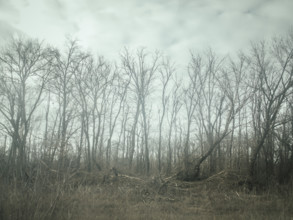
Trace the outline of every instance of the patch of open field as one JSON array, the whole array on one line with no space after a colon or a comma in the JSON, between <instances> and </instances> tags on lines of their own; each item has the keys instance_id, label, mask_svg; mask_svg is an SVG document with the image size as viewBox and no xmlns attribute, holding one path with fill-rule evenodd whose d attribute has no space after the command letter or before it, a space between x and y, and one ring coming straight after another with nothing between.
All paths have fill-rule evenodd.
<instances>
[{"instance_id":1,"label":"patch of open field","mask_svg":"<svg viewBox=\"0 0 293 220\"><path fill-rule=\"evenodd\" d=\"M120 174L118 176L110 174L105 175L84 173L77 173L63 181L59 180L54 183L47 182L24 185L1 183L0 190L1 195L0 204L0 219L293 219L293 213L292 186L276 186L272 189L261 189L253 188L249 190L246 184L240 184L238 175L223 171L207 179L195 182L184 182L169 178L154 177L150 178L143 178Z\"/></svg>"}]
</instances>

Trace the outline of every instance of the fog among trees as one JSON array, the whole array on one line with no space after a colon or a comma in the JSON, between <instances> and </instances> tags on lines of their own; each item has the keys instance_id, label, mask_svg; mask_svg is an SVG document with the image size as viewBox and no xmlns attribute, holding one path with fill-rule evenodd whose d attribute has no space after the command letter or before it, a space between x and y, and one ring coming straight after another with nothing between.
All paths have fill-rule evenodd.
<instances>
[{"instance_id":1,"label":"fog among trees","mask_svg":"<svg viewBox=\"0 0 293 220\"><path fill-rule=\"evenodd\" d=\"M150 0L110 0L106 1L84 0L71 1L67 0L0 0L0 220L89 220L94 219L115 220L242 219L293 219L293 53L292 0L250 0L244 1L222 0Z\"/></svg>"},{"instance_id":2,"label":"fog among trees","mask_svg":"<svg viewBox=\"0 0 293 220\"><path fill-rule=\"evenodd\" d=\"M264 41L253 42L250 47L232 56L222 56L212 49L191 52L184 68L178 69L175 60L159 51L150 51L146 48L131 49L127 48L121 51L119 60L109 60L102 55L96 56L84 50L77 40L67 40L63 49L47 45L46 42L24 37L14 37L1 48L0 55L0 151L1 163L0 170L2 178L15 178L27 181L35 178L41 172L52 170L60 176L80 170L91 172L114 168L148 176L157 174L174 175L181 180L193 181L210 176L224 169L236 170L264 183L271 179L284 184L292 178L293 161L293 35L291 31L288 35Z\"/></svg>"}]
</instances>

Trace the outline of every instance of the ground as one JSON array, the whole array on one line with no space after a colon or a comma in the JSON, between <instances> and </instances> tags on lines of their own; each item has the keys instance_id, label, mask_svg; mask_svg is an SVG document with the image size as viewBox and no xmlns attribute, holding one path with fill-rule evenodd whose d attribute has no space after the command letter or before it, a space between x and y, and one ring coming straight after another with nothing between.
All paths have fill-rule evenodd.
<instances>
[{"instance_id":1,"label":"ground","mask_svg":"<svg viewBox=\"0 0 293 220\"><path fill-rule=\"evenodd\" d=\"M251 188L245 181L245 177L240 176L233 172L223 171L204 180L193 182L178 181L173 177L154 176L149 178L122 174L110 172L101 174L95 173L77 172L54 184L50 184L43 178L43 184L28 184L24 187L18 186L17 183L8 185L3 182L0 189L3 196L0 200L0 219L293 219L293 210L292 185L278 186L271 188L262 189L256 186Z\"/></svg>"}]
</instances>

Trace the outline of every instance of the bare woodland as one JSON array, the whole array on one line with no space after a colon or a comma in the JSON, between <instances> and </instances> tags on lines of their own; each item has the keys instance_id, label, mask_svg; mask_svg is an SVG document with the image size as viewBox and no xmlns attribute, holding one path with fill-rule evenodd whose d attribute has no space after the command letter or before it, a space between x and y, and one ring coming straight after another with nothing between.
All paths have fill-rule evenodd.
<instances>
[{"instance_id":1,"label":"bare woodland","mask_svg":"<svg viewBox=\"0 0 293 220\"><path fill-rule=\"evenodd\" d=\"M90 176L102 175L101 183L109 183L109 171L113 177L123 176L137 182L145 178L160 179L159 193L173 180L185 183L204 180L220 172L230 170L244 177L241 181L251 190L257 187L266 187L272 184L291 184L293 168L293 33L265 41L252 43L250 48L231 56L221 56L211 49L200 53L192 52L184 68L179 68L174 60L157 51L150 51L146 48L122 50L119 60L108 60L102 56L95 56L80 47L78 41L68 40L61 50L38 40L18 37L13 38L0 51L0 173L2 182L30 187L55 181L64 183L82 172ZM52 217L56 207L49 207L42 218Z\"/></svg>"}]
</instances>

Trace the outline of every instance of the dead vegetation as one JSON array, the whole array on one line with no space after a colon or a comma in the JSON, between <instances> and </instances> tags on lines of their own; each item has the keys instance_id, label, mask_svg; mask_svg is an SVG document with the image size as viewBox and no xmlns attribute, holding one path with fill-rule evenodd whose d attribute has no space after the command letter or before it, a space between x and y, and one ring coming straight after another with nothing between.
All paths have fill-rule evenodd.
<instances>
[{"instance_id":1,"label":"dead vegetation","mask_svg":"<svg viewBox=\"0 0 293 220\"><path fill-rule=\"evenodd\" d=\"M269 188L263 189L254 185L250 190L245 177L232 171L222 171L206 179L194 182L186 182L177 180L174 176L169 177L155 176L149 178L127 175L112 169L106 172L76 172L56 178L50 178L39 177L38 180L45 179L46 183L39 181L29 184L24 184L12 179L8 182L2 180L0 187L0 219L237 219L289 219L293 217L292 185L280 186L274 186L273 190Z\"/></svg>"},{"instance_id":2,"label":"dead vegetation","mask_svg":"<svg viewBox=\"0 0 293 220\"><path fill-rule=\"evenodd\" d=\"M273 39L267 42L252 43L250 49L233 57L218 55L210 49L203 53L192 53L185 72L178 71L175 63L163 54L140 48L137 52L126 49L122 52L119 60L109 60L89 54L74 40L69 40L63 49L48 46L37 40L14 37L0 51L0 219L204 219L208 218L253 219L284 219L292 217L293 141L293 85L293 31L287 36Z\"/></svg>"}]
</instances>

